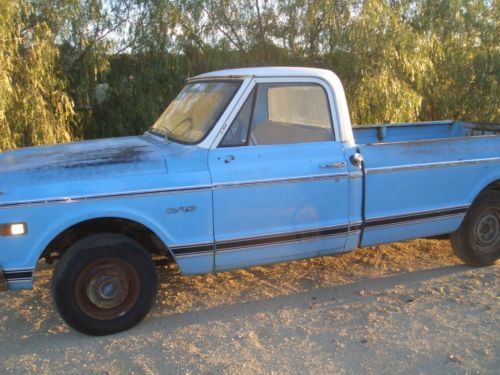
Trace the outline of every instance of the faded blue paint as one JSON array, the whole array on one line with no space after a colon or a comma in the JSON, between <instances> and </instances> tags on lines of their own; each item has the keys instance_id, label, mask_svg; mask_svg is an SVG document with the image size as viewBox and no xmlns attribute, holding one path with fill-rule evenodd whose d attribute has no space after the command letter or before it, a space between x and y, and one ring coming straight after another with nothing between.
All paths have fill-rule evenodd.
<instances>
[{"instance_id":1,"label":"faded blue paint","mask_svg":"<svg viewBox=\"0 0 500 375\"><path fill-rule=\"evenodd\" d=\"M348 251L358 246L361 239L363 246L453 232L458 228L468 207L480 191L492 182L500 180L500 135L475 136L474 125L461 122L444 121L427 123L380 125L354 129L355 144L338 140L303 144L254 146L209 149L177 144L149 135L28 148L0 153L0 223L27 222L29 234L17 237L0 237L0 270L33 270L40 255L53 238L72 225L94 218L113 217L134 220L151 229L168 247L183 273L190 274L203 273ZM358 151L365 159L365 227L362 226L363 176L361 169L351 164L349 158ZM31 280L9 281L10 289L29 288ZM169 213L167 208L192 207L194 211ZM321 168L322 164L343 163L334 168ZM332 118L337 111L332 107Z\"/></svg>"},{"instance_id":2,"label":"faded blue paint","mask_svg":"<svg viewBox=\"0 0 500 375\"><path fill-rule=\"evenodd\" d=\"M349 194L349 184L347 165L340 142L315 142L298 144L219 148L212 151L209 156L209 163L214 187L214 232L216 242L242 238L249 238L310 230L345 225L349 222L348 200ZM306 246L300 241L283 246L267 246L240 248L237 252L216 250L215 270L237 268L243 261L245 266L272 262L290 258L314 256L321 252L333 252L344 251L347 232ZM322 168L321 164L344 163L344 167L332 168Z\"/></svg>"}]
</instances>

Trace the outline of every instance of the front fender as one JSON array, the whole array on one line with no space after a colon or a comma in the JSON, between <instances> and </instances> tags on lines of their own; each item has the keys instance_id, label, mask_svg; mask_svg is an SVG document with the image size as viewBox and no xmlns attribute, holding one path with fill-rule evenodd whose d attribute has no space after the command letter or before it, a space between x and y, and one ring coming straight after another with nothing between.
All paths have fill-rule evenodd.
<instances>
[{"instance_id":1,"label":"front fender","mask_svg":"<svg viewBox=\"0 0 500 375\"><path fill-rule=\"evenodd\" d=\"M16 237L0 237L0 269L34 269L38 260L45 249L55 237L67 229L81 222L94 219L114 217L134 221L148 228L157 235L169 251L175 261L179 260L171 250L171 246L179 246L195 243L204 243L213 242L212 211L212 204L211 191L200 191L181 194L168 194L128 198L121 198L52 204L41 204L30 206L0 209L0 221L5 223L21 221L28 223L28 231L27 235ZM192 206L197 209L188 212L180 211L175 214L169 213L169 207Z\"/></svg>"}]
</instances>

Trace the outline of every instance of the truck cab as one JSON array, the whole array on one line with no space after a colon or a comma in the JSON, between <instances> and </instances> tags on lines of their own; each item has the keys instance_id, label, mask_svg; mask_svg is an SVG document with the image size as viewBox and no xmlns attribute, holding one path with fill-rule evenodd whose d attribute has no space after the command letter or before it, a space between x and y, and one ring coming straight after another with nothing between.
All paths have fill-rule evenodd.
<instances>
[{"instance_id":1,"label":"truck cab","mask_svg":"<svg viewBox=\"0 0 500 375\"><path fill-rule=\"evenodd\" d=\"M195 77L189 84L217 82L222 78L239 77L243 80L235 98L202 145L209 149L208 162L213 188L214 216L214 269L218 271L232 268L313 256L342 251L359 242L359 225L361 218L360 199L362 175L359 167L349 163L349 158L357 152L353 146L352 130L347 112L345 96L339 80L332 72L313 69L279 68L257 69L214 73ZM349 194L350 190L358 193Z\"/></svg>"}]
</instances>

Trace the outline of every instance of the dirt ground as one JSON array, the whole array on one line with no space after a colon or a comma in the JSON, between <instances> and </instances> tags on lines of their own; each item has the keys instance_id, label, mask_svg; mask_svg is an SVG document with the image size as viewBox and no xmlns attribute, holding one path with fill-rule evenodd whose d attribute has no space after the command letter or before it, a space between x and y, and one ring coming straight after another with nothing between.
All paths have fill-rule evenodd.
<instances>
[{"instance_id":1,"label":"dirt ground","mask_svg":"<svg viewBox=\"0 0 500 375\"><path fill-rule=\"evenodd\" d=\"M143 322L129 331L106 337L88 337L69 329L58 316L53 307L50 295L51 268L42 264L36 275L34 291L0 293L0 373L126 374L223 374L444 373L498 374L500 367L499 265L480 269L467 267L454 257L448 241L432 240L417 240L364 249L346 254L204 276L181 276L174 264L159 268L161 283L156 304Z\"/></svg>"}]
</instances>

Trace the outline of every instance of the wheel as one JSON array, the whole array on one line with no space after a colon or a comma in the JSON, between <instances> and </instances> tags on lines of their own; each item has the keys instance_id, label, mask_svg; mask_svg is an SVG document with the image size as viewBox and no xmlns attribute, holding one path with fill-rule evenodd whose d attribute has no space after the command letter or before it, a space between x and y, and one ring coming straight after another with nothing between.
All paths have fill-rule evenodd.
<instances>
[{"instance_id":1,"label":"wheel","mask_svg":"<svg viewBox=\"0 0 500 375\"><path fill-rule=\"evenodd\" d=\"M496 191L486 191L477 198L474 202L458 230L450 235L451 241L456 255L466 263L472 266L486 266L494 264L499 257L500 253L500 192Z\"/></svg>"},{"instance_id":2,"label":"wheel","mask_svg":"<svg viewBox=\"0 0 500 375\"><path fill-rule=\"evenodd\" d=\"M52 294L57 309L60 315L69 326L83 333L90 335L104 335L119 332L130 328L140 322L149 311L156 297L157 283L157 275L155 266L150 256L139 243L123 235L108 233L89 235L77 242L66 251L57 265L55 271L52 286Z\"/></svg>"}]
</instances>

